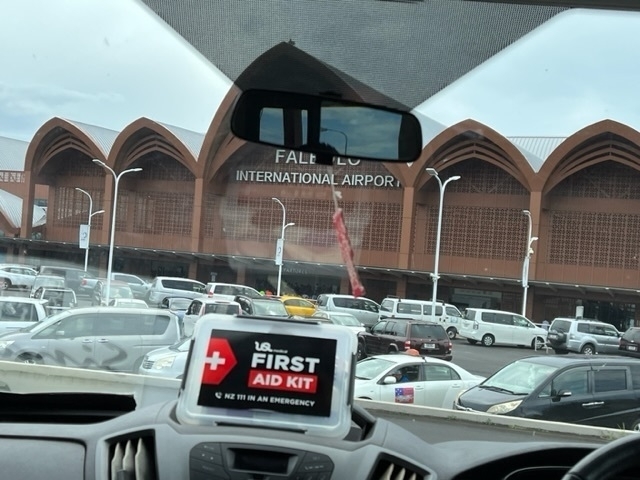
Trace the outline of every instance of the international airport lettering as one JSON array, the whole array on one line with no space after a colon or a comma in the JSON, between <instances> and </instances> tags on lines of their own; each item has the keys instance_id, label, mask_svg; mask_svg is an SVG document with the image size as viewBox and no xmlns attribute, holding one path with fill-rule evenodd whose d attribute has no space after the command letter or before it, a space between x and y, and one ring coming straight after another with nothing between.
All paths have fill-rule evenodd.
<instances>
[{"instance_id":1,"label":"international airport lettering","mask_svg":"<svg viewBox=\"0 0 640 480\"><path fill-rule=\"evenodd\" d=\"M323 172L298 172L263 170L250 170L238 169L235 175L235 180L239 182L273 183L280 184L303 184L370 187L385 188L400 188L400 183L393 175L369 174L350 174L340 175ZM315 156L292 151L277 150L275 158L275 164L286 164L293 163L297 165L315 165ZM336 157L335 166L360 166L361 160L348 158Z\"/></svg>"}]
</instances>

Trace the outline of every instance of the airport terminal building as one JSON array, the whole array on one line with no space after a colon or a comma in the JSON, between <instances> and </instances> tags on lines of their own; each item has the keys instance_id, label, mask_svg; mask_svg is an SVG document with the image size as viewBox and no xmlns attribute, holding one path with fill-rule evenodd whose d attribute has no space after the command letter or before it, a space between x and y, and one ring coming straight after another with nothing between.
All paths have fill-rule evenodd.
<instances>
[{"instance_id":1,"label":"airport terminal building","mask_svg":"<svg viewBox=\"0 0 640 480\"><path fill-rule=\"evenodd\" d=\"M141 117L119 132L54 117L42 125L28 144L19 183L23 197L20 228L0 238L0 244L8 259L24 261L37 258L38 264L60 259L82 263L85 252L78 247L79 228L89 217L89 199L77 187L91 193L94 212L103 208L106 213L93 216L89 263L94 268L106 268L114 182L113 174L91 160L98 159L118 173L135 167L143 170L121 176L117 202L114 269L145 275L180 275L198 279L237 282L274 290L278 267L274 263L275 247L282 228L283 210L273 198L279 199L286 208L286 222L296 224L286 229L282 289L312 296L325 292L350 291L331 220L334 209L330 184L342 194L341 203L367 296L378 301L390 294L410 298L431 298L440 187L426 169L435 168L443 181L456 174L461 178L448 184L444 198L440 256L438 297L461 307L484 306L520 312L523 299L522 272L528 241L528 218L522 211L531 211L533 247L528 277L527 315L537 322L575 313L576 305L584 305L585 313L624 328L635 322L640 282L640 133L614 120L604 120L565 137L507 137L471 119L435 132L413 164L363 162L352 158L338 158L332 169L314 164L313 155L245 143L229 133L223 121L236 95L232 90L225 99L204 135ZM46 223L34 218L38 192L47 192Z\"/></svg>"}]
</instances>

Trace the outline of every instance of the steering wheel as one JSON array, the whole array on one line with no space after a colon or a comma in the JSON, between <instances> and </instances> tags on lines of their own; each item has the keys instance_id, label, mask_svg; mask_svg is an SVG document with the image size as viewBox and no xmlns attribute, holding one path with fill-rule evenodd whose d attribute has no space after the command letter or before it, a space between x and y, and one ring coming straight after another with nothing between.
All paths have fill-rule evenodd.
<instances>
[{"instance_id":1,"label":"steering wheel","mask_svg":"<svg viewBox=\"0 0 640 480\"><path fill-rule=\"evenodd\" d=\"M640 435L637 434L624 437L608 444L594 451L585 457L570 469L564 476L562 480L606 480L612 478L618 474L628 470L632 467L640 465L638 454L640 447Z\"/></svg>"}]
</instances>

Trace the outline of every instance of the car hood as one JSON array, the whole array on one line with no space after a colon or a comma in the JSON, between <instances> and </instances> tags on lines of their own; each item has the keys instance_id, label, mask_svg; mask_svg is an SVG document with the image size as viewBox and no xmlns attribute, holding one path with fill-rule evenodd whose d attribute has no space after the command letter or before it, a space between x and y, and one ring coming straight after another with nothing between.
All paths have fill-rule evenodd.
<instances>
[{"instance_id":1,"label":"car hood","mask_svg":"<svg viewBox=\"0 0 640 480\"><path fill-rule=\"evenodd\" d=\"M24 339L28 339L31 338L32 332L11 332L0 335L0 341L4 341L11 340L15 341Z\"/></svg>"},{"instance_id":2,"label":"car hood","mask_svg":"<svg viewBox=\"0 0 640 480\"><path fill-rule=\"evenodd\" d=\"M461 395L458 400L458 404L463 407L482 412L487 411L491 406L511 401L524 399L527 395L515 395L476 386L468 390Z\"/></svg>"}]
</instances>

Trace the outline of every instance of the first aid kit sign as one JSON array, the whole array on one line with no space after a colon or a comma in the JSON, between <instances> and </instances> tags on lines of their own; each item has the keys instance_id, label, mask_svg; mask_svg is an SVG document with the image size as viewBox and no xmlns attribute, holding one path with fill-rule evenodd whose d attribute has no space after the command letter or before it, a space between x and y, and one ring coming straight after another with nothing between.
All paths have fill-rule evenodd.
<instances>
[{"instance_id":1,"label":"first aid kit sign","mask_svg":"<svg viewBox=\"0 0 640 480\"><path fill-rule=\"evenodd\" d=\"M330 414L335 367L336 341L328 338L304 338L288 335L213 330L209 339L205 356L198 405L206 407L248 409L263 409L317 416L326 416Z\"/></svg>"}]
</instances>

